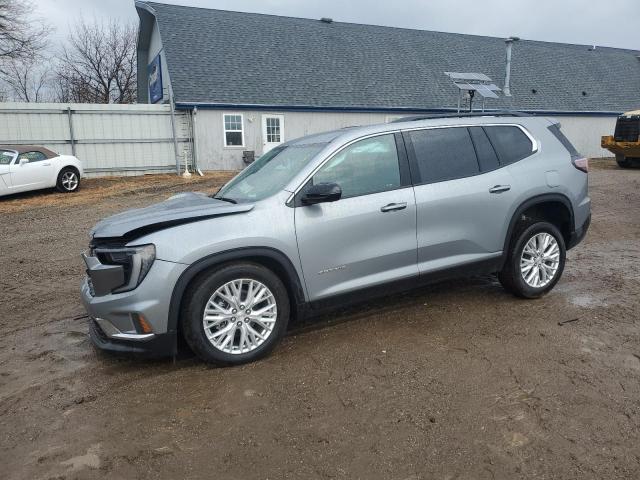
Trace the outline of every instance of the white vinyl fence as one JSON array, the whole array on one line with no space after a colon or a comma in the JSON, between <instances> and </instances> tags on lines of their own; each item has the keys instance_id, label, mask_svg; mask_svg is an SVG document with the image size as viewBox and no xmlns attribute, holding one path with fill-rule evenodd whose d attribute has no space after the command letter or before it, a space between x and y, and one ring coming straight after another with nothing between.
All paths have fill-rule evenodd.
<instances>
[{"instance_id":1,"label":"white vinyl fence","mask_svg":"<svg viewBox=\"0 0 640 480\"><path fill-rule=\"evenodd\" d=\"M176 172L176 151L183 170L185 161L191 162L192 143L190 117L185 112L176 112L173 121L175 125L175 137L170 106L140 104L124 105L44 103L40 104L18 103L0 103L0 144L40 145L62 154L73 154L82 161L86 174L90 176L121 175L135 175L147 173Z\"/></svg>"}]
</instances>

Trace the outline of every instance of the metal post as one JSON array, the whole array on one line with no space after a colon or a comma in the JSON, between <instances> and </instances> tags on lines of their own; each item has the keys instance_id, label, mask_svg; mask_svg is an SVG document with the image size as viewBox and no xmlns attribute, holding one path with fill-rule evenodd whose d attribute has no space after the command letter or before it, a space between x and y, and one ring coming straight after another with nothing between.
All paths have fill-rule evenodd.
<instances>
[{"instance_id":1,"label":"metal post","mask_svg":"<svg viewBox=\"0 0 640 480\"><path fill-rule=\"evenodd\" d=\"M176 169L177 175L180 175L180 160L178 152L178 147L176 134L175 117L175 107L173 93L171 86L169 86L169 95L171 114L171 124L173 140L174 148L174 152L176 164Z\"/></svg>"},{"instance_id":2,"label":"metal post","mask_svg":"<svg viewBox=\"0 0 640 480\"><path fill-rule=\"evenodd\" d=\"M73 156L76 156L76 152L75 141L73 126L72 116L72 112L70 107L67 107L68 122L69 128L70 141L72 153Z\"/></svg>"},{"instance_id":3,"label":"metal post","mask_svg":"<svg viewBox=\"0 0 640 480\"><path fill-rule=\"evenodd\" d=\"M505 80L503 92L506 97L511 97L510 86L511 69L512 47L513 43L520 39L517 37L510 37L505 40L506 46L506 57L505 76Z\"/></svg>"},{"instance_id":4,"label":"metal post","mask_svg":"<svg viewBox=\"0 0 640 480\"><path fill-rule=\"evenodd\" d=\"M194 106L192 113L192 120L191 124L192 128L192 139L193 145L192 149L193 155L193 170L201 176L204 176L198 164L197 143L196 126L197 110L197 106Z\"/></svg>"}]
</instances>

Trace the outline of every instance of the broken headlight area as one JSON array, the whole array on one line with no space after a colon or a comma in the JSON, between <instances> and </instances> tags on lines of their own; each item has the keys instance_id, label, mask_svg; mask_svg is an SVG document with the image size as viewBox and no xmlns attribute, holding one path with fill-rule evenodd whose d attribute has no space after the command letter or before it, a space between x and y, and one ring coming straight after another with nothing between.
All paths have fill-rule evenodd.
<instances>
[{"instance_id":1,"label":"broken headlight area","mask_svg":"<svg viewBox=\"0 0 640 480\"><path fill-rule=\"evenodd\" d=\"M134 289L143 281L150 269L155 259L156 252L154 244L125 247L97 247L91 249L91 256L97 259L102 267L106 266L119 267L122 271L122 275L109 275L111 285L104 285L104 288L97 288L97 282L96 275L92 274L92 266L88 264L88 274L92 281L94 289L105 293L120 293L130 291ZM99 268L94 268L93 270L99 270ZM118 283L116 286L112 283Z\"/></svg>"}]
</instances>

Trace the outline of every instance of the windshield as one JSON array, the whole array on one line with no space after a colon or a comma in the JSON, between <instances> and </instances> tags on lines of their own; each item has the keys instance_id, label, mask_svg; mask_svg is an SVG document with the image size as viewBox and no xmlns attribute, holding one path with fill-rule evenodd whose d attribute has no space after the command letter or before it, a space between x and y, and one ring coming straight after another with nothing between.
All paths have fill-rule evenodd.
<instances>
[{"instance_id":1,"label":"windshield","mask_svg":"<svg viewBox=\"0 0 640 480\"><path fill-rule=\"evenodd\" d=\"M13 159L15 155L15 151L0 150L0 165L9 165Z\"/></svg>"},{"instance_id":2,"label":"windshield","mask_svg":"<svg viewBox=\"0 0 640 480\"><path fill-rule=\"evenodd\" d=\"M289 145L278 146L263 155L232 180L220 189L214 198L222 198L240 203L258 201L268 197L280 191L326 144L319 143L317 144Z\"/></svg>"}]
</instances>

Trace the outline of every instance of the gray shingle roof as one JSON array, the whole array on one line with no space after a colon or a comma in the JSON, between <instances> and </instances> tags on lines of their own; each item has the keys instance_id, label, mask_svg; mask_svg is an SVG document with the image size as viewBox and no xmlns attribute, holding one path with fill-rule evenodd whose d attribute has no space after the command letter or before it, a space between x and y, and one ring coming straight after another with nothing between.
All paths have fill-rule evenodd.
<instances>
[{"instance_id":1,"label":"gray shingle roof","mask_svg":"<svg viewBox=\"0 0 640 480\"><path fill-rule=\"evenodd\" d=\"M435 109L456 107L457 91L443 71L483 72L501 86L504 80L505 42L498 38L337 22L325 23L317 20L169 5L149 2L156 14L176 101L184 103L197 102L216 104L254 104L274 106L311 106L315 107L381 109L394 108ZM512 106L508 99L488 100L487 108L512 107L523 110L572 111L626 111L640 106L640 51L600 47L591 52L587 46L523 40L514 44L512 71Z\"/></svg>"}]
</instances>

